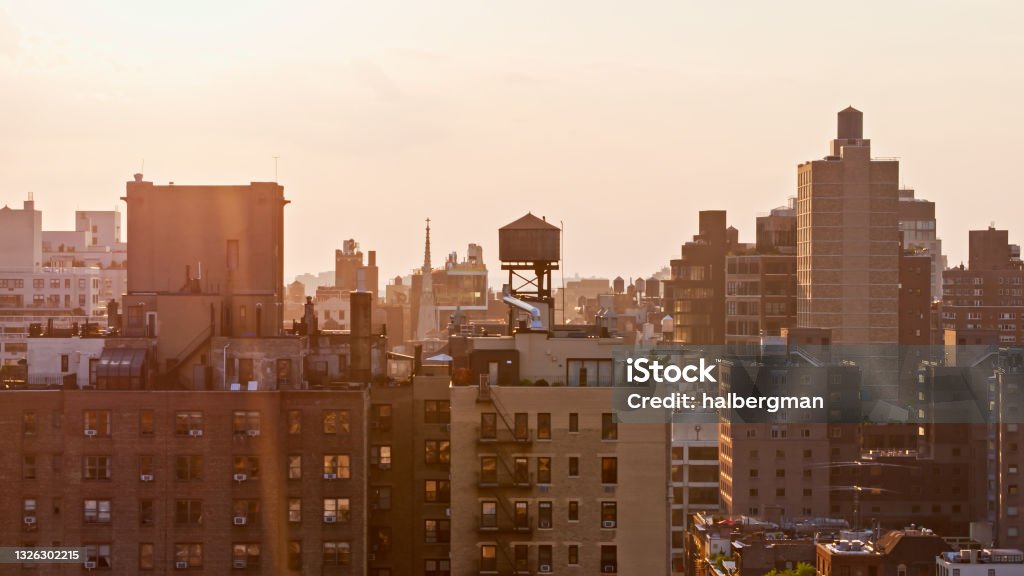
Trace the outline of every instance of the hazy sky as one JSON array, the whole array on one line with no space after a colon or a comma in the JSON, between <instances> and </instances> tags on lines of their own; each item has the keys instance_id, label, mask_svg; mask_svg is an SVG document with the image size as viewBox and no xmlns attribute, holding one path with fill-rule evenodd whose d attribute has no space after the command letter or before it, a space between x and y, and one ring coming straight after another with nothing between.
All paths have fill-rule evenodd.
<instances>
[{"instance_id":1,"label":"hazy sky","mask_svg":"<svg viewBox=\"0 0 1024 576\"><path fill-rule=\"evenodd\" d=\"M826 155L838 110L851 104L865 112L865 132L876 156L901 157L904 184L938 203L939 230L952 265L966 258L967 230L995 223L1020 243L1024 230L1020 174L1024 112L1024 4L1017 2L609 2L590 0L491 2L334 2L0 2L0 204L18 205L32 190L49 229L73 227L73 209L109 209L120 204L125 182L145 163L146 179L159 183L238 183L274 179L274 155L286 193L286 274L332 269L334 248L349 236L378 251L383 277L406 273L422 261L423 218L433 218L434 263L471 242L482 243L488 265L497 268L497 228L529 211L565 225L567 274L647 276L678 255L680 245L694 233L699 209L727 209L743 240L753 240L754 219L795 194L796 164Z\"/></svg>"}]
</instances>

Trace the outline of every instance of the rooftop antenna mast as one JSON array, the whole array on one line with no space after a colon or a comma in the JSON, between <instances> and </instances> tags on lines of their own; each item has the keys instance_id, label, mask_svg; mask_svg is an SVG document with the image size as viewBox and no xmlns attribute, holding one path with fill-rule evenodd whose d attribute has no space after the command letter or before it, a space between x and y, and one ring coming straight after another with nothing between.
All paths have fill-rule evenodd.
<instances>
[{"instance_id":1,"label":"rooftop antenna mast","mask_svg":"<svg viewBox=\"0 0 1024 576\"><path fill-rule=\"evenodd\" d=\"M278 181L278 164L279 156L273 156L274 162L274 182L277 183Z\"/></svg>"}]
</instances>

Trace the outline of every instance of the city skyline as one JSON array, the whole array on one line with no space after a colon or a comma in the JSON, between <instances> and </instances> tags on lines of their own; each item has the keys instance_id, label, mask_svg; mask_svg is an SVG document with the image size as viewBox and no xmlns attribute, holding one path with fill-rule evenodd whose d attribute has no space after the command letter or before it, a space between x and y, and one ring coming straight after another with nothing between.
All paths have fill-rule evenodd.
<instances>
[{"instance_id":1,"label":"city skyline","mask_svg":"<svg viewBox=\"0 0 1024 576\"><path fill-rule=\"evenodd\" d=\"M494 263L494 223L511 220L523 204L565 226L566 276L616 276L627 262L645 276L661 268L696 229L672 210L727 209L743 240L750 240L754 219L796 192L796 165L825 155L834 112L851 104L868 114L864 135L875 142L875 155L901 157L901 184L936 202L940 236L947 239L950 267L966 259L966 231L985 228L1003 209L1001 189L1012 180L1014 137L1024 121L1012 98L1021 76L1013 62L1024 41L1011 24L1018 6L976 11L957 5L867 5L862 12L815 10L814 16L833 16L834 26L810 26L803 6L731 8L656 4L636 14L632 28L609 6L565 6L541 13L539 6L482 8L454 3L431 8L380 6L304 7L286 11L269 2L238 13L230 7L164 10L111 3L94 10L11 5L0 8L0 77L11 87L0 100L20 113L0 140L0 156L8 179L2 202L14 206L33 191L52 228L68 228L72 212L56 207L111 208L123 183L141 169L154 183L243 183L274 180L275 165L293 203L286 211L286 277L328 269L332 250L346 237L380 253L383 277L405 274L419 266L423 218L433 218L436 256L476 241ZM995 224L1021 243L1013 223L996 217ZM225 24L238 15L248 23L243 32ZM816 50L835 38L851 38L833 50ZM405 207L397 215L381 201ZM178 33L190 24L187 44ZM271 33L284 41L262 42Z\"/></svg>"}]
</instances>

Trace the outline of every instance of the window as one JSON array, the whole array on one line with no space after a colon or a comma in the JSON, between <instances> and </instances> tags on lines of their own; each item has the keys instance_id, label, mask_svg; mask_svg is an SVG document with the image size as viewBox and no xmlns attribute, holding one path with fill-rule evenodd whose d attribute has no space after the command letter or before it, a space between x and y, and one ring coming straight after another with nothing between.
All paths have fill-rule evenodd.
<instances>
[{"instance_id":1,"label":"window","mask_svg":"<svg viewBox=\"0 0 1024 576\"><path fill-rule=\"evenodd\" d=\"M572 544L568 546L568 552L567 563L570 565L579 565L579 545Z\"/></svg>"},{"instance_id":2,"label":"window","mask_svg":"<svg viewBox=\"0 0 1024 576\"><path fill-rule=\"evenodd\" d=\"M176 500L175 505L175 524L185 526L197 526L202 525L203 517L202 500L186 499L184 500Z\"/></svg>"},{"instance_id":3,"label":"window","mask_svg":"<svg viewBox=\"0 0 1024 576\"><path fill-rule=\"evenodd\" d=\"M514 484L518 486L526 486L530 485L529 465L529 459L525 457L517 457L514 459L513 470L513 476Z\"/></svg>"},{"instance_id":4,"label":"window","mask_svg":"<svg viewBox=\"0 0 1024 576\"><path fill-rule=\"evenodd\" d=\"M189 567L202 567L203 563L203 545L200 543L177 543L174 545L175 557L175 563L184 563Z\"/></svg>"},{"instance_id":5,"label":"window","mask_svg":"<svg viewBox=\"0 0 1024 576\"><path fill-rule=\"evenodd\" d=\"M486 529L497 528L497 504L493 501L481 501L480 523L480 527Z\"/></svg>"},{"instance_id":6,"label":"window","mask_svg":"<svg viewBox=\"0 0 1024 576\"><path fill-rule=\"evenodd\" d=\"M259 435L261 426L261 419L259 411L234 411L232 417L232 426L234 434L239 435L250 435L254 436Z\"/></svg>"},{"instance_id":7,"label":"window","mask_svg":"<svg viewBox=\"0 0 1024 576\"><path fill-rule=\"evenodd\" d=\"M614 414L610 413L602 413L602 440L618 440L618 426L614 418Z\"/></svg>"},{"instance_id":8,"label":"window","mask_svg":"<svg viewBox=\"0 0 1024 576\"><path fill-rule=\"evenodd\" d=\"M83 460L83 479L88 480L110 480L111 476L112 458L108 456L85 456Z\"/></svg>"},{"instance_id":9,"label":"window","mask_svg":"<svg viewBox=\"0 0 1024 576\"><path fill-rule=\"evenodd\" d=\"M537 413L537 436L538 440L551 440L551 413Z\"/></svg>"},{"instance_id":10,"label":"window","mask_svg":"<svg viewBox=\"0 0 1024 576\"><path fill-rule=\"evenodd\" d=\"M85 545L86 551L86 561L95 563L98 569L108 569L112 568L112 559L111 551L112 545L108 543L102 544L89 544Z\"/></svg>"},{"instance_id":11,"label":"window","mask_svg":"<svg viewBox=\"0 0 1024 576\"><path fill-rule=\"evenodd\" d=\"M255 479L259 478L260 471L259 460L258 456L246 455L236 455L233 460L233 475L241 474L246 476L246 479Z\"/></svg>"},{"instance_id":12,"label":"window","mask_svg":"<svg viewBox=\"0 0 1024 576\"><path fill-rule=\"evenodd\" d=\"M382 552L390 552L392 539L391 536L391 528L388 526L381 526L379 527L371 527L370 532L370 540L374 550Z\"/></svg>"},{"instance_id":13,"label":"window","mask_svg":"<svg viewBox=\"0 0 1024 576\"><path fill-rule=\"evenodd\" d=\"M199 411L181 411L176 413L175 418L175 434L178 436L192 436L201 435L203 430L203 413Z\"/></svg>"},{"instance_id":14,"label":"window","mask_svg":"<svg viewBox=\"0 0 1024 576\"><path fill-rule=\"evenodd\" d=\"M372 446L370 453L370 463L382 470L390 469L392 463L391 446L389 445L380 445L378 446Z\"/></svg>"},{"instance_id":15,"label":"window","mask_svg":"<svg viewBox=\"0 0 1024 576\"><path fill-rule=\"evenodd\" d=\"M569 414L569 418L568 431L571 433L578 433L579 429L579 414L574 412Z\"/></svg>"},{"instance_id":16,"label":"window","mask_svg":"<svg viewBox=\"0 0 1024 576\"><path fill-rule=\"evenodd\" d=\"M155 523L155 515L154 500L145 499L139 501L139 522L140 526L153 526Z\"/></svg>"},{"instance_id":17,"label":"window","mask_svg":"<svg viewBox=\"0 0 1024 576\"><path fill-rule=\"evenodd\" d=\"M617 457L601 457L601 464L602 484L617 484Z\"/></svg>"},{"instance_id":18,"label":"window","mask_svg":"<svg viewBox=\"0 0 1024 576\"><path fill-rule=\"evenodd\" d=\"M485 544L480 547L480 570L493 572L497 570L496 546L494 545Z\"/></svg>"},{"instance_id":19,"label":"window","mask_svg":"<svg viewBox=\"0 0 1024 576\"><path fill-rule=\"evenodd\" d=\"M425 464L450 464L450 441L446 440L426 440L424 445L425 459Z\"/></svg>"},{"instance_id":20,"label":"window","mask_svg":"<svg viewBox=\"0 0 1024 576\"><path fill-rule=\"evenodd\" d=\"M260 545L257 543L234 543L232 546L232 565L239 564L243 564L246 566L258 566L260 562Z\"/></svg>"},{"instance_id":21,"label":"window","mask_svg":"<svg viewBox=\"0 0 1024 576\"><path fill-rule=\"evenodd\" d=\"M22 457L22 480L36 480L36 456L32 454L27 454Z\"/></svg>"},{"instance_id":22,"label":"window","mask_svg":"<svg viewBox=\"0 0 1024 576\"><path fill-rule=\"evenodd\" d=\"M553 554L553 549L551 545L546 544L544 545L539 545L537 549L538 553L537 560L538 558L538 569L542 571L549 571L551 570Z\"/></svg>"},{"instance_id":23,"label":"window","mask_svg":"<svg viewBox=\"0 0 1024 576\"><path fill-rule=\"evenodd\" d=\"M579 501L573 500L568 502L568 521L573 522L579 522Z\"/></svg>"},{"instance_id":24,"label":"window","mask_svg":"<svg viewBox=\"0 0 1024 576\"><path fill-rule=\"evenodd\" d=\"M446 559L428 559L424 561L424 576L451 576L451 571L450 560Z\"/></svg>"},{"instance_id":25,"label":"window","mask_svg":"<svg viewBox=\"0 0 1024 576\"><path fill-rule=\"evenodd\" d=\"M176 480L181 481L195 481L202 480L203 476L203 457L200 455L178 455L175 460Z\"/></svg>"},{"instance_id":26,"label":"window","mask_svg":"<svg viewBox=\"0 0 1024 576\"><path fill-rule=\"evenodd\" d=\"M154 415L153 410L141 410L139 414L139 428L140 436L153 436L155 432Z\"/></svg>"},{"instance_id":27,"label":"window","mask_svg":"<svg viewBox=\"0 0 1024 576\"><path fill-rule=\"evenodd\" d=\"M374 404L371 408L371 428L382 430L390 430L392 427L392 406L389 404Z\"/></svg>"},{"instance_id":28,"label":"window","mask_svg":"<svg viewBox=\"0 0 1024 576\"><path fill-rule=\"evenodd\" d=\"M322 421L323 434L346 434L350 432L349 412L346 410L329 410L323 412Z\"/></svg>"},{"instance_id":29,"label":"window","mask_svg":"<svg viewBox=\"0 0 1024 576\"><path fill-rule=\"evenodd\" d=\"M37 511L37 501L34 499L25 499L23 502L23 513L26 518L31 518L35 519ZM26 528L30 528L30 525L26 525Z\"/></svg>"},{"instance_id":30,"label":"window","mask_svg":"<svg viewBox=\"0 0 1024 576\"><path fill-rule=\"evenodd\" d=\"M540 484L551 484L551 457L537 457L537 482Z\"/></svg>"},{"instance_id":31,"label":"window","mask_svg":"<svg viewBox=\"0 0 1024 576\"><path fill-rule=\"evenodd\" d=\"M566 362L567 368L567 386L611 386L613 378L613 364L611 360L593 360L571 359Z\"/></svg>"},{"instance_id":32,"label":"window","mask_svg":"<svg viewBox=\"0 0 1024 576\"><path fill-rule=\"evenodd\" d=\"M497 484L497 459L493 456L483 456L480 460L480 484Z\"/></svg>"},{"instance_id":33,"label":"window","mask_svg":"<svg viewBox=\"0 0 1024 576\"><path fill-rule=\"evenodd\" d=\"M550 529L553 525L553 505L551 501L540 501L538 504L538 527L541 529Z\"/></svg>"},{"instance_id":34,"label":"window","mask_svg":"<svg viewBox=\"0 0 1024 576\"><path fill-rule=\"evenodd\" d=\"M450 401L446 400L426 400L424 404L424 423L450 423Z\"/></svg>"},{"instance_id":35,"label":"window","mask_svg":"<svg viewBox=\"0 0 1024 576\"><path fill-rule=\"evenodd\" d=\"M391 510L392 487L388 486L379 486L377 487L371 487L370 491L371 497L371 507L375 510Z\"/></svg>"},{"instance_id":36,"label":"window","mask_svg":"<svg viewBox=\"0 0 1024 576\"><path fill-rule=\"evenodd\" d=\"M296 523L301 522L301 515L302 503L301 498L289 498L288 503L288 521L291 523Z\"/></svg>"},{"instance_id":37,"label":"window","mask_svg":"<svg viewBox=\"0 0 1024 576\"><path fill-rule=\"evenodd\" d=\"M111 519L111 500L96 500L88 499L83 501L83 520L87 523L110 523Z\"/></svg>"},{"instance_id":38,"label":"window","mask_svg":"<svg viewBox=\"0 0 1024 576\"><path fill-rule=\"evenodd\" d=\"M517 440L529 440L529 434L528 413L514 413L514 438Z\"/></svg>"},{"instance_id":39,"label":"window","mask_svg":"<svg viewBox=\"0 0 1024 576\"><path fill-rule=\"evenodd\" d=\"M23 435L34 435L36 432L36 412L28 411L22 413L22 431Z\"/></svg>"},{"instance_id":40,"label":"window","mask_svg":"<svg viewBox=\"0 0 1024 576\"><path fill-rule=\"evenodd\" d=\"M275 365L276 373L276 382L278 389L285 389L291 385L292 365L292 359L287 358L276 359Z\"/></svg>"},{"instance_id":41,"label":"window","mask_svg":"<svg viewBox=\"0 0 1024 576\"><path fill-rule=\"evenodd\" d=\"M333 455L324 455L323 460L323 473L325 479L349 479L351 476L351 471L350 456L347 454L337 454Z\"/></svg>"},{"instance_id":42,"label":"window","mask_svg":"<svg viewBox=\"0 0 1024 576\"><path fill-rule=\"evenodd\" d=\"M601 573L617 573L617 547L614 545L602 545L600 554L601 558Z\"/></svg>"},{"instance_id":43,"label":"window","mask_svg":"<svg viewBox=\"0 0 1024 576\"><path fill-rule=\"evenodd\" d=\"M525 501L516 501L513 503L514 515L514 522L516 530L525 530L529 529L529 502Z\"/></svg>"},{"instance_id":44,"label":"window","mask_svg":"<svg viewBox=\"0 0 1024 576\"><path fill-rule=\"evenodd\" d=\"M288 541L287 552L287 562L289 570L298 571L302 569L302 546L301 541L296 540Z\"/></svg>"},{"instance_id":45,"label":"window","mask_svg":"<svg viewBox=\"0 0 1024 576\"><path fill-rule=\"evenodd\" d=\"M253 499L236 499L232 501L233 518L245 518L247 524L259 524L261 517L261 504L259 500Z\"/></svg>"},{"instance_id":46,"label":"window","mask_svg":"<svg viewBox=\"0 0 1024 576\"><path fill-rule=\"evenodd\" d=\"M302 431L302 426L301 411L297 410L288 410L287 415L288 435L299 435Z\"/></svg>"},{"instance_id":47,"label":"window","mask_svg":"<svg viewBox=\"0 0 1024 576\"><path fill-rule=\"evenodd\" d=\"M287 478L290 480L300 480L302 477L302 455L290 454L288 458Z\"/></svg>"},{"instance_id":48,"label":"window","mask_svg":"<svg viewBox=\"0 0 1024 576\"><path fill-rule=\"evenodd\" d=\"M529 546L525 544L516 544L513 549L514 563L514 569L516 573L529 573Z\"/></svg>"},{"instance_id":49,"label":"window","mask_svg":"<svg viewBox=\"0 0 1024 576\"><path fill-rule=\"evenodd\" d=\"M86 410L84 413L84 433L88 436L110 436L111 414L109 410Z\"/></svg>"},{"instance_id":50,"label":"window","mask_svg":"<svg viewBox=\"0 0 1024 576\"><path fill-rule=\"evenodd\" d=\"M325 498L323 501L323 518L325 523L349 522L351 518L350 501L348 498Z\"/></svg>"},{"instance_id":51,"label":"window","mask_svg":"<svg viewBox=\"0 0 1024 576\"><path fill-rule=\"evenodd\" d=\"M497 438L496 413L486 413L481 413L480 439L492 440Z\"/></svg>"},{"instance_id":52,"label":"window","mask_svg":"<svg viewBox=\"0 0 1024 576\"><path fill-rule=\"evenodd\" d=\"M611 528L617 526L617 502L613 501L603 501L601 504L601 528Z\"/></svg>"},{"instance_id":53,"label":"window","mask_svg":"<svg viewBox=\"0 0 1024 576\"><path fill-rule=\"evenodd\" d=\"M450 480L426 480L424 483L424 501L430 503L446 503L450 502Z\"/></svg>"},{"instance_id":54,"label":"window","mask_svg":"<svg viewBox=\"0 0 1024 576\"><path fill-rule=\"evenodd\" d=\"M579 457L575 456L570 456L568 459L568 477L579 477Z\"/></svg>"},{"instance_id":55,"label":"window","mask_svg":"<svg viewBox=\"0 0 1024 576\"><path fill-rule=\"evenodd\" d=\"M450 521L446 520L432 519L428 519L424 521L424 542L429 544L440 543L446 543L450 542Z\"/></svg>"},{"instance_id":56,"label":"window","mask_svg":"<svg viewBox=\"0 0 1024 576\"><path fill-rule=\"evenodd\" d=\"M139 570L152 570L155 568L154 543L139 543Z\"/></svg>"}]
</instances>

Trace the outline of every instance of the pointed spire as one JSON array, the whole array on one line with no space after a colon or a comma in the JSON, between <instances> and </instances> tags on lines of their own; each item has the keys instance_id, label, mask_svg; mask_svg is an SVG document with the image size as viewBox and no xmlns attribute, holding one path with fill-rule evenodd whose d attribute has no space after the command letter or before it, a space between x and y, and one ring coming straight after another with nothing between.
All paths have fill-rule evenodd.
<instances>
[{"instance_id":1,"label":"pointed spire","mask_svg":"<svg viewBox=\"0 0 1024 576\"><path fill-rule=\"evenodd\" d=\"M424 255L423 273L428 275L431 270L431 259L430 236L430 220L429 216L426 220L425 252Z\"/></svg>"},{"instance_id":2,"label":"pointed spire","mask_svg":"<svg viewBox=\"0 0 1024 576\"><path fill-rule=\"evenodd\" d=\"M417 338L424 341L430 332L436 329L434 297L432 282L432 271L430 247L430 219L426 218L425 250L421 281L421 290L419 302L419 311L417 319Z\"/></svg>"}]
</instances>

